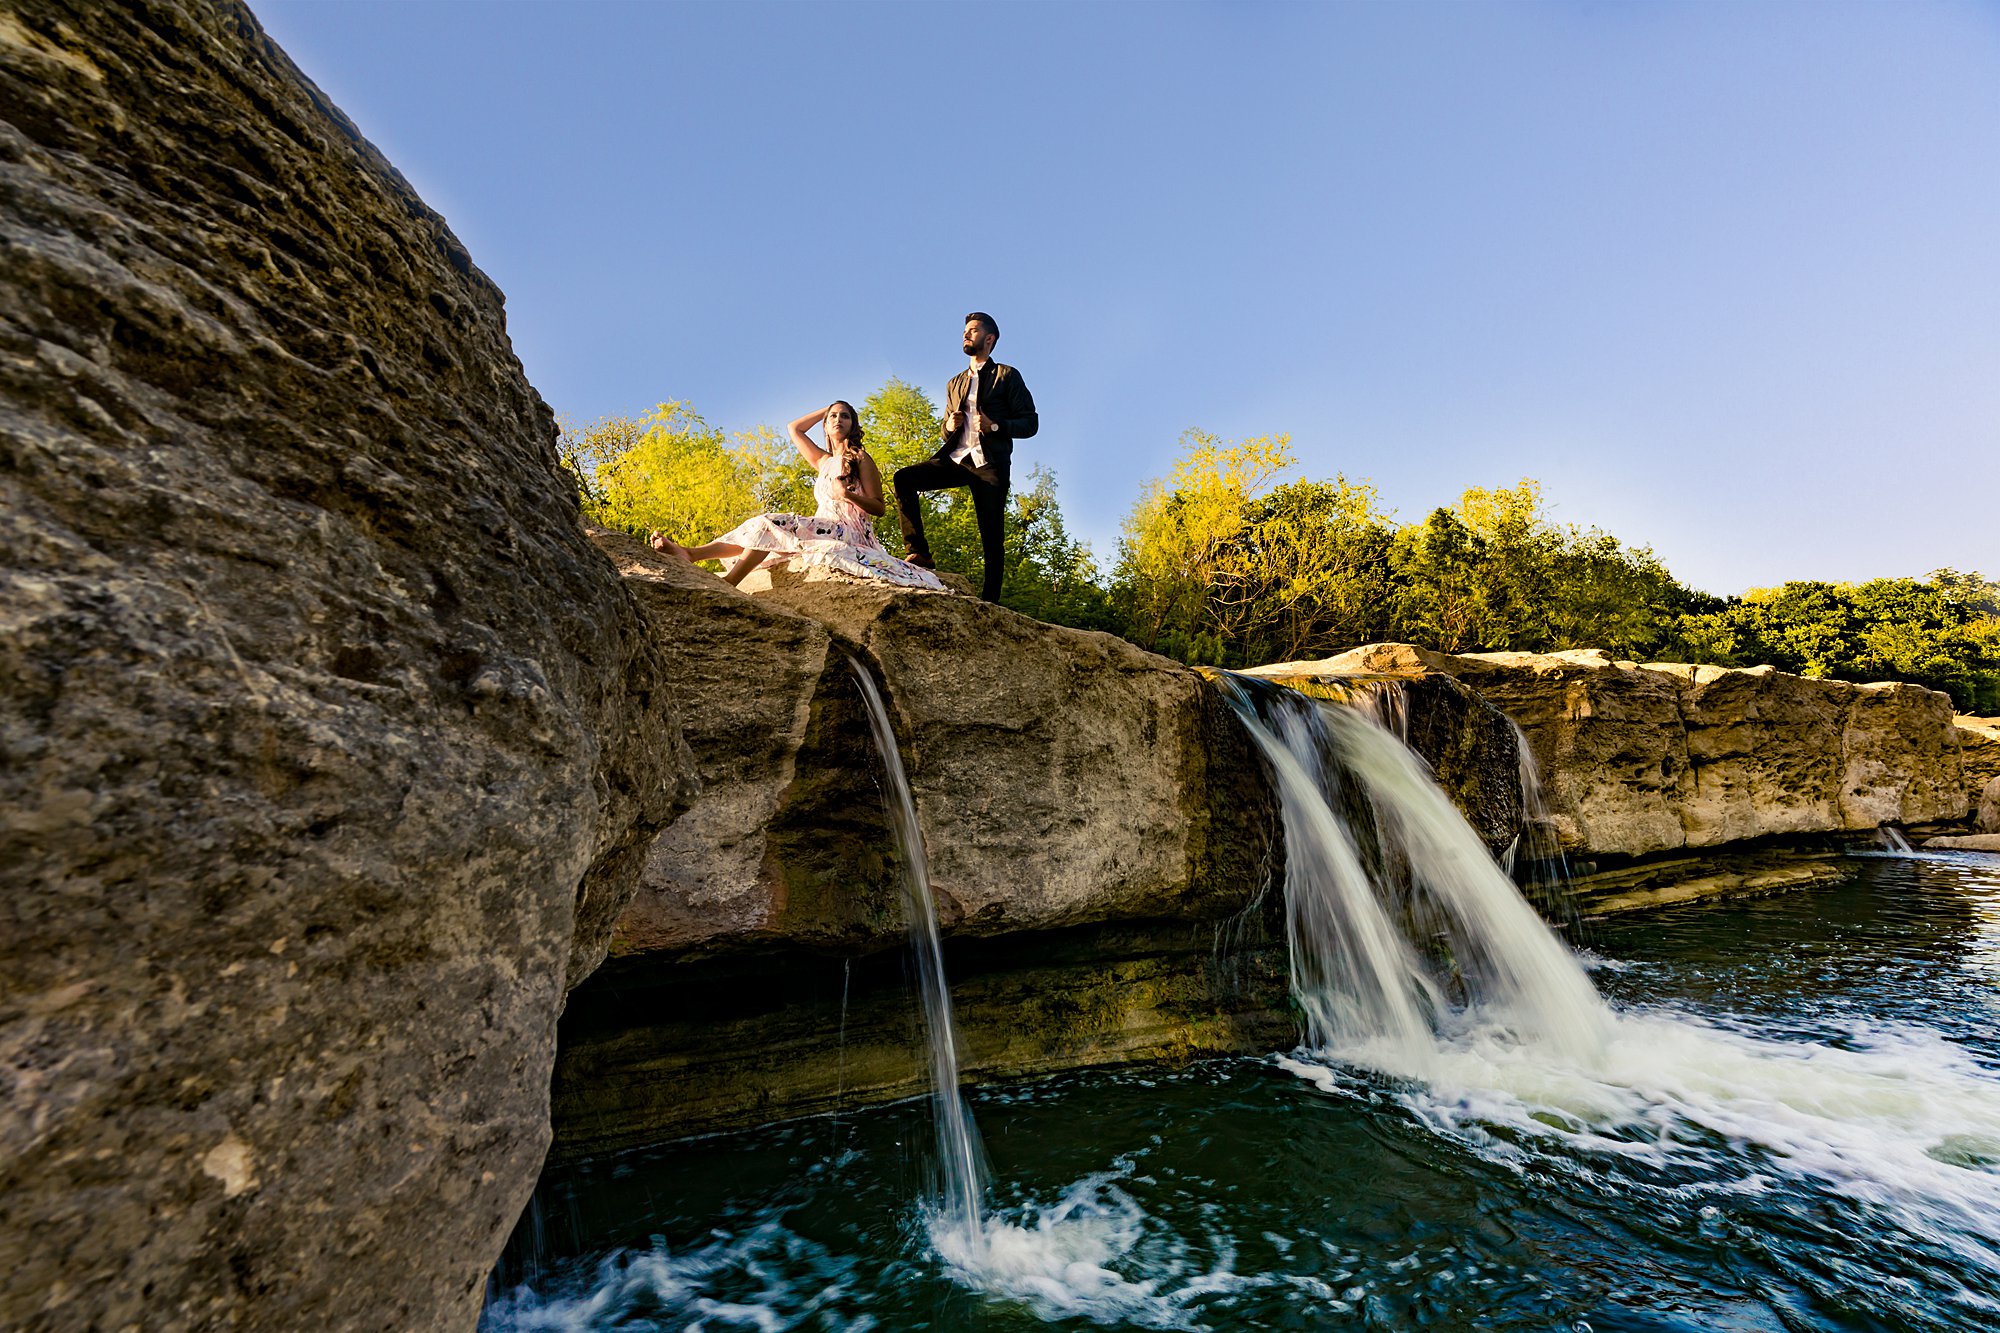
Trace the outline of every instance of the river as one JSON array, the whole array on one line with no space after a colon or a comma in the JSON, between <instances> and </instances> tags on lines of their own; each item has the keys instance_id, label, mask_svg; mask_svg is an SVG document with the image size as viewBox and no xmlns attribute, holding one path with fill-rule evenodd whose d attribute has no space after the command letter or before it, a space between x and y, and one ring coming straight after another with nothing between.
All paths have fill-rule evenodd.
<instances>
[{"instance_id":1,"label":"river","mask_svg":"<svg viewBox=\"0 0 2000 1333\"><path fill-rule=\"evenodd\" d=\"M502 1269L484 1329L1004 1330L1032 1328L1646 1330L1990 1330L2000 1322L2000 857L1856 857L1842 883L1773 897L1689 906L1596 925L1582 956L1610 1012L1607 1038L1590 1053L1564 1052L1466 1018L1422 1052L1350 1049L1083 1073L971 1093L994 1179L981 1237L966 1238L919 1204L935 1142L927 1099L686 1143L552 1171Z\"/></svg>"}]
</instances>

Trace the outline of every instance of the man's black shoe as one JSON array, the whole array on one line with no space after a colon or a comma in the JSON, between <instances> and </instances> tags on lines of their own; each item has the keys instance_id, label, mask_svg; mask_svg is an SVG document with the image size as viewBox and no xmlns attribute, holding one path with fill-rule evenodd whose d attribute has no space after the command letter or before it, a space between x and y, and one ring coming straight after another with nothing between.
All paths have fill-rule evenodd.
<instances>
[{"instance_id":1,"label":"man's black shoe","mask_svg":"<svg viewBox=\"0 0 2000 1333\"><path fill-rule=\"evenodd\" d=\"M906 557L906 563L918 568L929 570L934 570L935 566L931 556L925 552L911 552Z\"/></svg>"}]
</instances>

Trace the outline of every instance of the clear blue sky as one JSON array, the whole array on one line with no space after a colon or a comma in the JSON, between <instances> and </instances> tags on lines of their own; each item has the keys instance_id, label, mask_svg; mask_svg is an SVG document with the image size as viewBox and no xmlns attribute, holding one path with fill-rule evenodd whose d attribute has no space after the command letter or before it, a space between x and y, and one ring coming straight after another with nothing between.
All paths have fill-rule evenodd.
<instances>
[{"instance_id":1,"label":"clear blue sky","mask_svg":"<svg viewBox=\"0 0 2000 1333\"><path fill-rule=\"evenodd\" d=\"M510 329L530 378L561 414L590 419L681 397L724 428L776 422L899 376L940 395L967 309L992 310L1045 423L1016 459L1053 468L1070 526L1106 560L1142 479L1164 474L1190 425L1231 437L1290 432L1305 476L1370 478L1405 521L1473 486L1541 479L1559 520L1599 525L1656 551L1683 580L1718 593L1805 577L1851 580L1955 566L2000 576L2000 4L1963 2L1555 3L453 3L250 0L270 32L438 209L508 296Z\"/></svg>"}]
</instances>

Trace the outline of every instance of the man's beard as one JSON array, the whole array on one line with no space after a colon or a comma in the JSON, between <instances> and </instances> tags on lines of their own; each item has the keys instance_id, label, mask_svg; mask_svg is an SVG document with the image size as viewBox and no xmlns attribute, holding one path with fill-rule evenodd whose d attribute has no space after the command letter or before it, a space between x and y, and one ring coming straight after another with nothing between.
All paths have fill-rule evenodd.
<instances>
[{"instance_id":1,"label":"man's beard","mask_svg":"<svg viewBox=\"0 0 2000 1333\"><path fill-rule=\"evenodd\" d=\"M979 341L973 340L968 340L963 344L963 349L966 355L970 357L976 357L982 355L982 349Z\"/></svg>"}]
</instances>

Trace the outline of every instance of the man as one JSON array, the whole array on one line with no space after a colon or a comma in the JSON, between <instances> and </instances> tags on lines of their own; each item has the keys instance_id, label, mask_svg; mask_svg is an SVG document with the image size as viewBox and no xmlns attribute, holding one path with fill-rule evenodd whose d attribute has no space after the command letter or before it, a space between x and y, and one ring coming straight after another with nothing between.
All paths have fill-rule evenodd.
<instances>
[{"instance_id":1,"label":"man","mask_svg":"<svg viewBox=\"0 0 2000 1333\"><path fill-rule=\"evenodd\" d=\"M969 360L969 368L952 379L947 389L941 448L930 459L898 469L893 478L900 526L911 565L934 568L923 527L920 494L931 490L969 488L980 535L984 565L982 599L997 603L1004 573L1004 526L1013 442L1036 434L1038 419L1033 399L1014 368L990 360L998 335L997 323L983 311L966 315L962 347Z\"/></svg>"}]
</instances>

